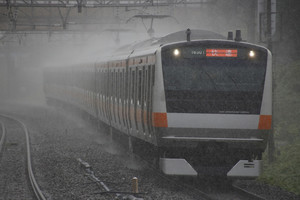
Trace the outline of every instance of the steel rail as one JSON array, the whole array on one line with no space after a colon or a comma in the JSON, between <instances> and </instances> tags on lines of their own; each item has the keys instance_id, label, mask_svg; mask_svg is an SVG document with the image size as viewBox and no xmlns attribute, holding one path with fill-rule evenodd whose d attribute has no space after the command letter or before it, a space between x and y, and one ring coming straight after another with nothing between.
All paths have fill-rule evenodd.
<instances>
[{"instance_id":1,"label":"steel rail","mask_svg":"<svg viewBox=\"0 0 300 200\"><path fill-rule=\"evenodd\" d=\"M267 199L263 197L248 191L239 187L235 185L232 185L232 187L234 190L242 195L247 196L245 197L249 197L254 200L265 200Z\"/></svg>"},{"instance_id":2,"label":"steel rail","mask_svg":"<svg viewBox=\"0 0 300 200\"><path fill-rule=\"evenodd\" d=\"M29 136L27 128L25 124L21 121L13 117L7 115L1 114L0 115L1 116L8 119L15 121L19 123L23 129L26 137L27 157L27 169L31 185L37 199L40 200L46 200L46 199L39 187L36 181L33 173L31 161L30 144Z\"/></svg>"},{"instance_id":3,"label":"steel rail","mask_svg":"<svg viewBox=\"0 0 300 200\"><path fill-rule=\"evenodd\" d=\"M2 132L0 143L0 154L1 154L3 146L5 140L6 132L5 127L2 121L0 122L1 126Z\"/></svg>"},{"instance_id":4,"label":"steel rail","mask_svg":"<svg viewBox=\"0 0 300 200\"><path fill-rule=\"evenodd\" d=\"M157 170L151 163L140 156L136 154L133 155L139 160L146 164L148 168L152 170L153 172L164 180L172 182L178 186L182 185L183 186L191 190L193 190L201 196L201 198L205 199L206 200L215 200L219 199L219 197L217 198L213 197L210 193L195 187L194 186L184 182L178 183L173 179L170 177L166 176L163 174L157 171ZM233 184L230 186L232 187L231 191L235 192L242 196L255 200L266 200L266 198L241 188ZM226 195L226 193L223 194Z\"/></svg>"},{"instance_id":5,"label":"steel rail","mask_svg":"<svg viewBox=\"0 0 300 200\"><path fill-rule=\"evenodd\" d=\"M112 191L104 182L106 181L102 181L97 177L96 177L91 167L88 163L84 161L80 158L77 159L77 160L85 171L88 176L88 178L98 185L101 188L105 189L105 192L101 192L95 193L93 194L110 194L108 193L114 194L116 195L116 199L133 200L143 200L143 198L140 198L133 196L135 194L131 192L126 192ZM128 196L123 196L125 195L130 195ZM137 194L141 194L143 193L139 193Z\"/></svg>"},{"instance_id":6,"label":"steel rail","mask_svg":"<svg viewBox=\"0 0 300 200\"><path fill-rule=\"evenodd\" d=\"M206 192L201 190L201 189L195 187L184 182L179 182L175 180L174 180L172 176L167 176L159 171L156 166L152 165L154 164L145 159L141 156L135 153L133 153L134 158L137 159L147 166L148 170L149 169L156 175L162 179L166 181L170 182L175 185L179 187L182 186L186 188L186 189L193 190L194 194L193 195L197 193L198 197L200 197L205 200L216 200L210 196L209 193ZM129 156L132 156L132 152L127 152L128 157Z\"/></svg>"}]
</instances>

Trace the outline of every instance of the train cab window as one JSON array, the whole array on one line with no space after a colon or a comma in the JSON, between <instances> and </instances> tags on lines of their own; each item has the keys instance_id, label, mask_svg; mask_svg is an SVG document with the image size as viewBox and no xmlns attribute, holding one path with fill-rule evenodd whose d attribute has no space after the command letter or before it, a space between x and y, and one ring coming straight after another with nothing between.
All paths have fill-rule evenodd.
<instances>
[{"instance_id":1,"label":"train cab window","mask_svg":"<svg viewBox=\"0 0 300 200\"><path fill-rule=\"evenodd\" d=\"M165 47L162 51L162 64L167 112L180 113L210 113L221 114L225 113L230 114L259 114L261 110L261 106L265 79L267 56L267 52L265 49L249 45L218 42L203 43L199 42L197 46L186 44L180 47L182 56L176 57L172 55L172 46ZM209 51L213 49L234 49L238 53L230 56L219 54L212 56ZM254 59L249 58L248 52L255 50L257 53Z\"/></svg>"}]
</instances>

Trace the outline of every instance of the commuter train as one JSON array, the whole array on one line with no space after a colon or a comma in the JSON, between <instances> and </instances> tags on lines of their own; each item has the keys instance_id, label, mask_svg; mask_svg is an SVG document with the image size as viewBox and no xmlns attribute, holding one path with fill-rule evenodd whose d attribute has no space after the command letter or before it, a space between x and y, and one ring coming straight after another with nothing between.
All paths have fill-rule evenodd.
<instances>
[{"instance_id":1,"label":"commuter train","mask_svg":"<svg viewBox=\"0 0 300 200\"><path fill-rule=\"evenodd\" d=\"M230 33L229 38L225 38L221 35L208 31L198 30L176 32L161 38L156 38L120 48L111 57L103 58L93 62L64 67L48 68L44 69L44 91L47 99L65 103L81 109L101 123L110 128L112 132L122 136L123 140L127 140L130 147L140 152L153 155L153 160L165 174L172 175L195 176L203 176L256 177L260 174L262 154L266 148L268 136L271 130L272 116L272 57L270 51L264 47L242 41L238 30L235 40Z\"/></svg>"}]
</instances>

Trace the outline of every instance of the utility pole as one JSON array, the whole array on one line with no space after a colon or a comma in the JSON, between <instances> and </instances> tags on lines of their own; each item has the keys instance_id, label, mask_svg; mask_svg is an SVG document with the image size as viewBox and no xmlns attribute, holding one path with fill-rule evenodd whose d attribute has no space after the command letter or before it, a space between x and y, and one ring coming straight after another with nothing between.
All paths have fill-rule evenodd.
<instances>
[{"instance_id":1,"label":"utility pole","mask_svg":"<svg viewBox=\"0 0 300 200\"><path fill-rule=\"evenodd\" d=\"M266 4L267 10L267 43L268 49L272 52L273 45L272 44L272 20L271 22L272 16L272 12L271 8L272 4L272 0L266 0L267 2L267 6ZM272 124L272 130L271 130L268 142L268 159L269 163L273 162L274 160L274 153L275 149L274 138L274 108L272 108L272 113L273 117ZM274 87L272 87L273 100L274 102ZM275 69L273 69L273 77L275 77L274 74ZM274 106L275 105L271 106L274 107Z\"/></svg>"},{"instance_id":2,"label":"utility pole","mask_svg":"<svg viewBox=\"0 0 300 200\"><path fill-rule=\"evenodd\" d=\"M272 5L272 0L267 0L267 44L268 48L272 53L272 15L271 17L272 13L271 7Z\"/></svg>"}]
</instances>

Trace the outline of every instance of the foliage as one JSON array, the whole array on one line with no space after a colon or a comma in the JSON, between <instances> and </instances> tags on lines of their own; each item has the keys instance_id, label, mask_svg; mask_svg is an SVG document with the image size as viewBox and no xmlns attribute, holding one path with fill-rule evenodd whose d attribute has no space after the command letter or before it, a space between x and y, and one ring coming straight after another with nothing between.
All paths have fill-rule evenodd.
<instances>
[{"instance_id":1,"label":"foliage","mask_svg":"<svg viewBox=\"0 0 300 200\"><path fill-rule=\"evenodd\" d=\"M269 165L266 165L262 176L258 179L269 184L278 186L286 190L294 193L300 196L300 143L300 139L294 141L294 143L281 148L280 155L277 156L276 161Z\"/></svg>"},{"instance_id":2,"label":"foliage","mask_svg":"<svg viewBox=\"0 0 300 200\"><path fill-rule=\"evenodd\" d=\"M274 86L275 84L274 93L274 133L277 152L276 161L271 164L265 163L263 175L258 179L269 184L278 186L288 191L290 191L300 195L300 122L299 124L300 116L300 83L299 79L300 75L300 61L288 65L284 65L276 67Z\"/></svg>"},{"instance_id":3,"label":"foliage","mask_svg":"<svg viewBox=\"0 0 300 200\"><path fill-rule=\"evenodd\" d=\"M279 142L285 142L290 143L300 136L300 125L299 121L300 117L300 83L299 79L300 75L300 61L287 65L279 66L275 73L275 78L274 85L275 83L274 96L274 127L275 139Z\"/></svg>"}]
</instances>

